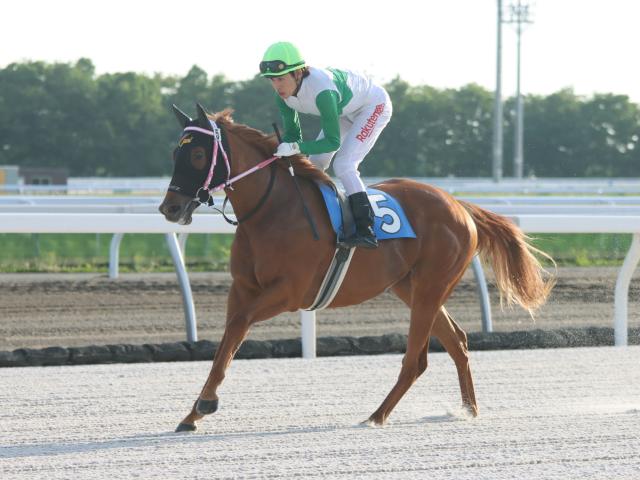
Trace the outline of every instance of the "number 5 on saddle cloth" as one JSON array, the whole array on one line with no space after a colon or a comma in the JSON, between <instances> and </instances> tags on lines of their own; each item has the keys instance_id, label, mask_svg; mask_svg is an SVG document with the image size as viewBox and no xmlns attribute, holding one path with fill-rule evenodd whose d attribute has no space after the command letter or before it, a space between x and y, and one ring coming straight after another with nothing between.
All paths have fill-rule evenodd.
<instances>
[{"instance_id":1,"label":"number 5 on saddle cloth","mask_svg":"<svg viewBox=\"0 0 640 480\"><path fill-rule=\"evenodd\" d=\"M340 240L347 237L355 231L355 227L348 203L345 196L332 185L316 182L321 192L334 230L337 236L337 247L331 264L326 274L315 300L306 310L310 311L324 309L329 305L337 293L346 274L355 248L345 248L340 246ZM367 187L367 193L375 216L374 221L374 231L378 240L398 238L416 238L415 233L401 206L394 197L383 191Z\"/></svg>"},{"instance_id":2,"label":"number 5 on saddle cloth","mask_svg":"<svg viewBox=\"0 0 640 480\"><path fill-rule=\"evenodd\" d=\"M375 216L374 223L374 231L378 240L397 238L417 238L401 206L396 199L387 193L373 188L366 189ZM342 210L349 210L348 202L342 208L337 195L337 191L330 185L318 183L319 188L323 196L331 221L334 230L339 239L347 237L355 231L353 223L345 228L343 224L343 217ZM348 231L349 227L354 230Z\"/></svg>"}]
</instances>

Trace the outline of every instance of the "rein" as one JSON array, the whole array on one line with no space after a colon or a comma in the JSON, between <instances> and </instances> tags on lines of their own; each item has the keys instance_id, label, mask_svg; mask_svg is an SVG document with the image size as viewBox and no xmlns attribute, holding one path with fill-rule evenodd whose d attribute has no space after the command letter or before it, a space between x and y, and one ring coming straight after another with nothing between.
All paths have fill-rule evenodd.
<instances>
[{"instance_id":1,"label":"rein","mask_svg":"<svg viewBox=\"0 0 640 480\"><path fill-rule=\"evenodd\" d=\"M267 189L259 201L254 208L245 215L235 221L227 217L225 213L225 208L228 201L228 196L226 196L223 202L222 209L220 212L225 220L230 224L236 226L240 223L245 221L255 214L262 206L265 202L272 189L275 182L275 165L271 163L270 180Z\"/></svg>"},{"instance_id":2,"label":"rein","mask_svg":"<svg viewBox=\"0 0 640 480\"><path fill-rule=\"evenodd\" d=\"M253 209L241 218L235 221L227 217L224 211L229 198L226 195L224 200L221 213L226 221L233 225L237 225L241 222L246 220L255 214L265 202L272 189L275 179L274 161L279 158L274 156L260 162L253 167L231 178L230 177L230 163L222 141L222 134L221 130L213 120L209 119L211 124L212 130L194 126L185 127L183 132L194 131L208 135L213 137L213 150L210 169L206 178L203 184L196 192L195 197L191 200L200 204L214 205L213 198L213 194L219 191L229 188L233 190L232 184L239 180L271 164L271 171L269 184L266 191ZM227 168L227 179L218 185L213 187L209 186L216 166L219 149L221 151ZM207 193L207 197L204 201L200 197L200 191Z\"/></svg>"}]
</instances>

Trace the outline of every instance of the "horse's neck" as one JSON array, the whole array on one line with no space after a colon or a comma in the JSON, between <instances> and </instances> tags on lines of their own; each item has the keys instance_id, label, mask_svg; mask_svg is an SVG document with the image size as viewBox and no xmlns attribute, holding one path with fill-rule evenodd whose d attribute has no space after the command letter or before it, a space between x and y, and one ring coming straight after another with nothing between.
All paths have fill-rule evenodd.
<instances>
[{"instance_id":1,"label":"horse's neck","mask_svg":"<svg viewBox=\"0 0 640 480\"><path fill-rule=\"evenodd\" d=\"M286 204L286 199L289 195L288 189L278 179L283 177L282 172L277 166L271 164L256 171L239 180L232 188L227 190L227 194L237 217L241 218L257 206L267 191L271 180L271 175L275 175L274 184L259 211L254 216L261 216L273 209ZM265 158L257 149L244 145L240 148L232 146L232 161L234 165L232 176L240 174L248 170Z\"/></svg>"}]
</instances>

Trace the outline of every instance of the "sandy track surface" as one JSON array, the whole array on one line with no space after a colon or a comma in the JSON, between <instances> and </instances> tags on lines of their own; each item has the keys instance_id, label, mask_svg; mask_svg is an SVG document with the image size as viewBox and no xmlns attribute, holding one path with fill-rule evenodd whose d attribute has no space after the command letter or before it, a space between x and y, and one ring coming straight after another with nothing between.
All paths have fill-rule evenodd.
<instances>
[{"instance_id":1,"label":"sandy track surface","mask_svg":"<svg viewBox=\"0 0 640 480\"><path fill-rule=\"evenodd\" d=\"M401 362L401 355L320 358L311 361L299 359L240 360L233 362L220 392L221 410L201 423L199 431L190 435L171 433L192 404L209 370L209 362L4 369L0 399L0 479L202 478L287 478L301 477L396 479L420 478L490 480L504 478L567 479L637 479L640 466L640 347L471 352L480 416L474 420L460 412L456 370L446 354L430 354L430 368L401 401L384 428L359 425L378 406L394 382Z\"/></svg>"},{"instance_id":2,"label":"sandy track surface","mask_svg":"<svg viewBox=\"0 0 640 480\"><path fill-rule=\"evenodd\" d=\"M184 316L181 297L175 274L126 274L113 281L104 275L82 274L0 274L0 351L24 347L69 346L123 343L143 344L185 340ZM539 313L534 323L522 309L500 311L497 292L491 288L495 331L503 331L592 326L612 326L614 289L617 272L616 268L560 268L558 282L547 305ZM318 336L335 335L358 336L408 332L408 310L394 295L387 293L358 306L318 312ZM198 321L199 338L217 341L221 337L225 321L226 299L230 283L230 275L223 273L196 273L190 275ZM481 330L480 311L475 281L468 271L463 280L454 292L447 305L451 313L468 332ZM250 332L250 339L278 339L300 337L299 314L287 313L257 325ZM636 273L631 285L629 312L629 326L640 326L640 271Z\"/></svg>"}]
</instances>

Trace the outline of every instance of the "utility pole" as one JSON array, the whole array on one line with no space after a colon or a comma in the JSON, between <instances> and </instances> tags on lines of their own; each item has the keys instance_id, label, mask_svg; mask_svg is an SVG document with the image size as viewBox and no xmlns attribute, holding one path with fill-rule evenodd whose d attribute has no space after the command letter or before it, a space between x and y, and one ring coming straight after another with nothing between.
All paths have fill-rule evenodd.
<instances>
[{"instance_id":1,"label":"utility pole","mask_svg":"<svg viewBox=\"0 0 640 480\"><path fill-rule=\"evenodd\" d=\"M523 128L524 124L523 115L523 102L521 92L521 37L523 29L523 24L529 24L533 22L529 19L529 5L521 0L517 0L517 3L510 4L510 19L504 23L515 24L517 37L517 80L516 103L516 122L514 148L514 177L520 179L523 177L523 165L524 161L523 154Z\"/></svg>"},{"instance_id":2,"label":"utility pole","mask_svg":"<svg viewBox=\"0 0 640 480\"><path fill-rule=\"evenodd\" d=\"M492 159L492 171L493 181L497 183L502 180L503 154L503 115L501 85L501 73L502 67L501 63L502 53L502 0L497 0L497 47L496 70L496 83L494 99L493 124Z\"/></svg>"}]
</instances>

